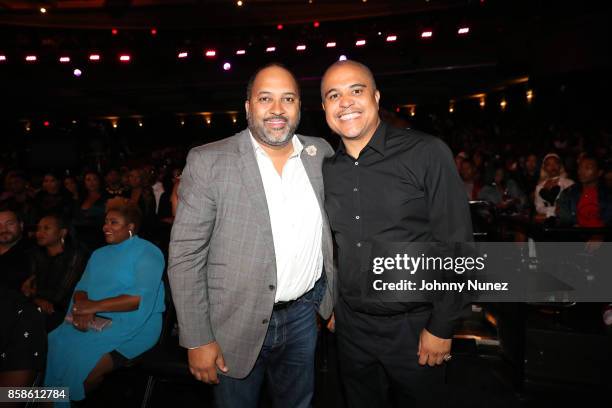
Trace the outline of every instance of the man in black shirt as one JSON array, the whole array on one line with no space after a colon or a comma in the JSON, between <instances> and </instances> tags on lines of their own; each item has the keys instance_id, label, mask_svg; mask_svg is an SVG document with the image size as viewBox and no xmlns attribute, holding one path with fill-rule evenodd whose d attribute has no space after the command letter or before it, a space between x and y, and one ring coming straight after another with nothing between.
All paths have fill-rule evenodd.
<instances>
[{"instance_id":1,"label":"man in black shirt","mask_svg":"<svg viewBox=\"0 0 612 408\"><path fill-rule=\"evenodd\" d=\"M323 77L321 87L322 98L328 126L343 139L336 154L324 164L325 203L338 251L338 297L335 308L335 321L342 378L349 407L414 406L419 403L438 403L444 384L444 362L449 359L454 327L461 315L465 301L405 302L374 302L364 297L363 288L372 271L369 256L375 243L422 242L458 243L472 241L472 230L468 202L449 148L439 139L417 131L395 128L381 121L378 114L379 93L370 70L362 64L352 61L342 61L331 66Z\"/></svg>"}]
</instances>

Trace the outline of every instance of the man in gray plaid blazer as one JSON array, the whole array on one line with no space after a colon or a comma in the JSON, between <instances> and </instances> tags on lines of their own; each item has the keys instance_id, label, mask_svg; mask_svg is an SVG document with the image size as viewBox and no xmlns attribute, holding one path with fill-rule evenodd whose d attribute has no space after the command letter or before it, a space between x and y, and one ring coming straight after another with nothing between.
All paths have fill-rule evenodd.
<instances>
[{"instance_id":1,"label":"man in gray plaid blazer","mask_svg":"<svg viewBox=\"0 0 612 408\"><path fill-rule=\"evenodd\" d=\"M329 318L333 307L334 273L331 233L323 205L322 161L333 154L332 148L322 139L294 134L300 119L300 93L294 76L281 65L272 64L257 71L249 81L245 106L249 127L232 137L190 150L180 184L178 209L172 231L168 273L179 324L180 344L188 349L190 370L198 380L215 385L214 391L217 407L257 407L264 376L268 381L276 407L310 407L314 386L314 353L317 333L315 312L317 308L323 318Z\"/></svg>"}]
</instances>

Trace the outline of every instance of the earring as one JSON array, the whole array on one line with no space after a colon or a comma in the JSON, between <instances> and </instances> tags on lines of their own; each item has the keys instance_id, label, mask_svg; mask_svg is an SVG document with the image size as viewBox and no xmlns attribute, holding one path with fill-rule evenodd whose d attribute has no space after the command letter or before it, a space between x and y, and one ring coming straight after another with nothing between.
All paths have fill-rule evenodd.
<instances>
[{"instance_id":1,"label":"earring","mask_svg":"<svg viewBox=\"0 0 612 408\"><path fill-rule=\"evenodd\" d=\"M65 245L65 241L64 237L60 237L60 242L63 247Z\"/></svg>"},{"instance_id":2,"label":"earring","mask_svg":"<svg viewBox=\"0 0 612 408\"><path fill-rule=\"evenodd\" d=\"M134 237L133 236L132 230L128 230L130 238Z\"/></svg>"}]
</instances>

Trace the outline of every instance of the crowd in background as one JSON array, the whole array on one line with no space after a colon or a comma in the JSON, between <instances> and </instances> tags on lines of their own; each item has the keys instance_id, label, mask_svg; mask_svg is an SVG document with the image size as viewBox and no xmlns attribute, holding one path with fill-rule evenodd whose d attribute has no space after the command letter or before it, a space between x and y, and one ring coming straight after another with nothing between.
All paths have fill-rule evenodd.
<instances>
[{"instance_id":1,"label":"crowd in background","mask_svg":"<svg viewBox=\"0 0 612 408\"><path fill-rule=\"evenodd\" d=\"M118 199L138 211L138 235L154 244L167 255L170 229L176 209L178 185L188 147L167 147L148 151L142 145L139 153L129 158L130 166L99 164L111 163L111 159L75 168L32 171L22 167L8 156L0 164L0 284L6 323L14 329L11 333L32 333L27 350L33 360L29 362L29 370L8 380L0 375L1 384L31 385L32 376L43 368L47 333L59 327L75 298L73 294L83 278L91 253L109 243L108 203ZM612 135L601 129L589 134L552 128L536 137L518 137L518 130L511 127L462 125L452 124L435 120L431 131L442 137L453 150L457 168L465 187L466 199L474 203L484 203L497 215L520 218L523 223L604 229L612 224ZM385 118L397 126L408 127L411 123L388 113ZM526 240L524 228L516 228L509 239ZM606 241L605 233L593 232L586 240ZM3 372L12 366L3 351ZM155 311L161 314L162 307L157 304Z\"/></svg>"}]
</instances>

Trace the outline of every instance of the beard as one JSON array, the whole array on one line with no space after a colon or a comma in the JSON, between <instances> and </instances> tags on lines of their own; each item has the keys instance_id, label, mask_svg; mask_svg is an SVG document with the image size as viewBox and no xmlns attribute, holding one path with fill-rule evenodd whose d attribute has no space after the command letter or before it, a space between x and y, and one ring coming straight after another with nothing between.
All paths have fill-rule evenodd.
<instances>
[{"instance_id":1,"label":"beard","mask_svg":"<svg viewBox=\"0 0 612 408\"><path fill-rule=\"evenodd\" d=\"M287 118L280 116L274 116L263 120L272 119L282 119L286 121L284 132L282 133L275 132L267 129L263 123L256 122L252 117L252 115L247 115L248 128L256 139L270 146L283 146L289 143L299 124L300 120L300 114L299 112L297 118L293 124Z\"/></svg>"},{"instance_id":2,"label":"beard","mask_svg":"<svg viewBox=\"0 0 612 408\"><path fill-rule=\"evenodd\" d=\"M0 244L5 245L9 245L14 243L19 239L19 235L14 233L9 232L5 232L1 234L0 235Z\"/></svg>"}]
</instances>

